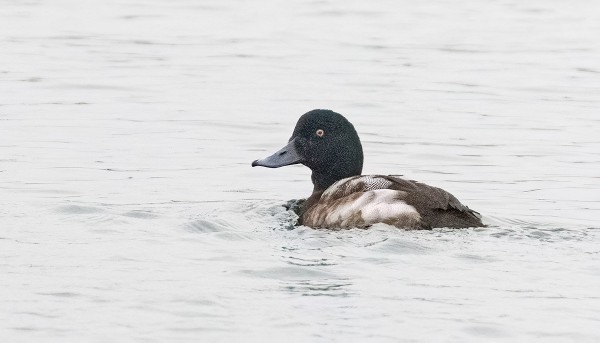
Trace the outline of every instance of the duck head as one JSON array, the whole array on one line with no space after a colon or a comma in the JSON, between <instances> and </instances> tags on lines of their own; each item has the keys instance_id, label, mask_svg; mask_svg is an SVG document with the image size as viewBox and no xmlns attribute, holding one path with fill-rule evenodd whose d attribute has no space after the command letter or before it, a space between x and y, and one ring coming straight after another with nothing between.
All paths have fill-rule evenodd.
<instances>
[{"instance_id":1,"label":"duck head","mask_svg":"<svg viewBox=\"0 0 600 343\"><path fill-rule=\"evenodd\" d=\"M312 170L312 180L314 187L314 192L323 191L335 182L344 178L361 174L363 163L363 154L361 142L356 131L351 123L340 114L329 110L316 109L306 113L299 118L288 144L272 155L252 162L252 166L261 166L271 168L278 168L284 166L296 164L303 164Z\"/></svg>"}]
</instances>

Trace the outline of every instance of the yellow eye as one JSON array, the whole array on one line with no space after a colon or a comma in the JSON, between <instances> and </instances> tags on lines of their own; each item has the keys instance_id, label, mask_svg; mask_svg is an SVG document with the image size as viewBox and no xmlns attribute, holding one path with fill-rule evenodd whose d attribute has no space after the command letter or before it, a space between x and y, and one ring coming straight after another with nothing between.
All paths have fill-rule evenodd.
<instances>
[{"instance_id":1,"label":"yellow eye","mask_svg":"<svg viewBox=\"0 0 600 343\"><path fill-rule=\"evenodd\" d=\"M322 138L323 137L325 133L324 130L320 129L318 129L315 133L318 137Z\"/></svg>"}]
</instances>

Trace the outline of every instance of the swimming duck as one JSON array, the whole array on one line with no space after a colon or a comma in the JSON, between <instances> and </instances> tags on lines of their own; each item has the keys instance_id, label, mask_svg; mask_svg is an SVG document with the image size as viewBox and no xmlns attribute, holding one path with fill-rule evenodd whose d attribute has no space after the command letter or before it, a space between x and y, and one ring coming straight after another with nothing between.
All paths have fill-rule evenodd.
<instances>
[{"instance_id":1,"label":"swimming duck","mask_svg":"<svg viewBox=\"0 0 600 343\"><path fill-rule=\"evenodd\" d=\"M313 192L300 208L298 224L316 228L348 228L355 227L364 228L377 223L386 223L400 228L415 229L428 229L438 227L463 228L483 226L480 215L462 204L451 194L444 190L415 181L403 179L394 175L362 175L363 159L362 145L354 126L341 114L328 110L317 109L306 113L299 118L288 144L272 155L252 162L252 166L261 166L269 168L275 168L301 163L312 170Z\"/></svg>"}]
</instances>

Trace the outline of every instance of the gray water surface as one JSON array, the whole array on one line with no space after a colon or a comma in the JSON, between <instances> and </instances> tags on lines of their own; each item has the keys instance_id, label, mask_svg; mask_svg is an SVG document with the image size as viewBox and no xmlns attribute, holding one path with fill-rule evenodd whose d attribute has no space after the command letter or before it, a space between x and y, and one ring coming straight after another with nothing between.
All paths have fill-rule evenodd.
<instances>
[{"instance_id":1,"label":"gray water surface","mask_svg":"<svg viewBox=\"0 0 600 343\"><path fill-rule=\"evenodd\" d=\"M600 1L380 1L376 2L320 1L124 1L0 1L0 337L3 342L265 342L543 341L570 342L598 341L600 334ZM488 229L405 231L379 224L369 230L324 231L292 226L295 218L281 206L288 200L307 197L312 189L309 170L299 165L280 169L250 168L250 162L274 152L286 143L299 116L312 108L330 108L345 115L359 131L365 152L365 173L396 174L444 188L484 215Z\"/></svg>"}]
</instances>

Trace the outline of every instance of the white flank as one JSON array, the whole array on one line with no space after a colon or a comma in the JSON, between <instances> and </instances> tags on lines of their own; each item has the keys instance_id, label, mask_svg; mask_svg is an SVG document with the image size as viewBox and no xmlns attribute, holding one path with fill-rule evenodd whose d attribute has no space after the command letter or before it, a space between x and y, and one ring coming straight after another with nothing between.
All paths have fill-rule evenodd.
<instances>
[{"instance_id":1,"label":"white flank","mask_svg":"<svg viewBox=\"0 0 600 343\"><path fill-rule=\"evenodd\" d=\"M385 189L380 189L365 192L351 201L342 201L345 199L339 199L338 205L321 208L317 205L316 211L324 211L328 210L328 214L323 218L321 223L314 223L318 226L327 227L344 227L362 225L370 225L381 222L392 223L396 223L401 226L406 225L412 225L420 220L420 216L414 207L407 204L399 199L404 195L400 191ZM360 221L358 221L356 214L360 212Z\"/></svg>"}]
</instances>

